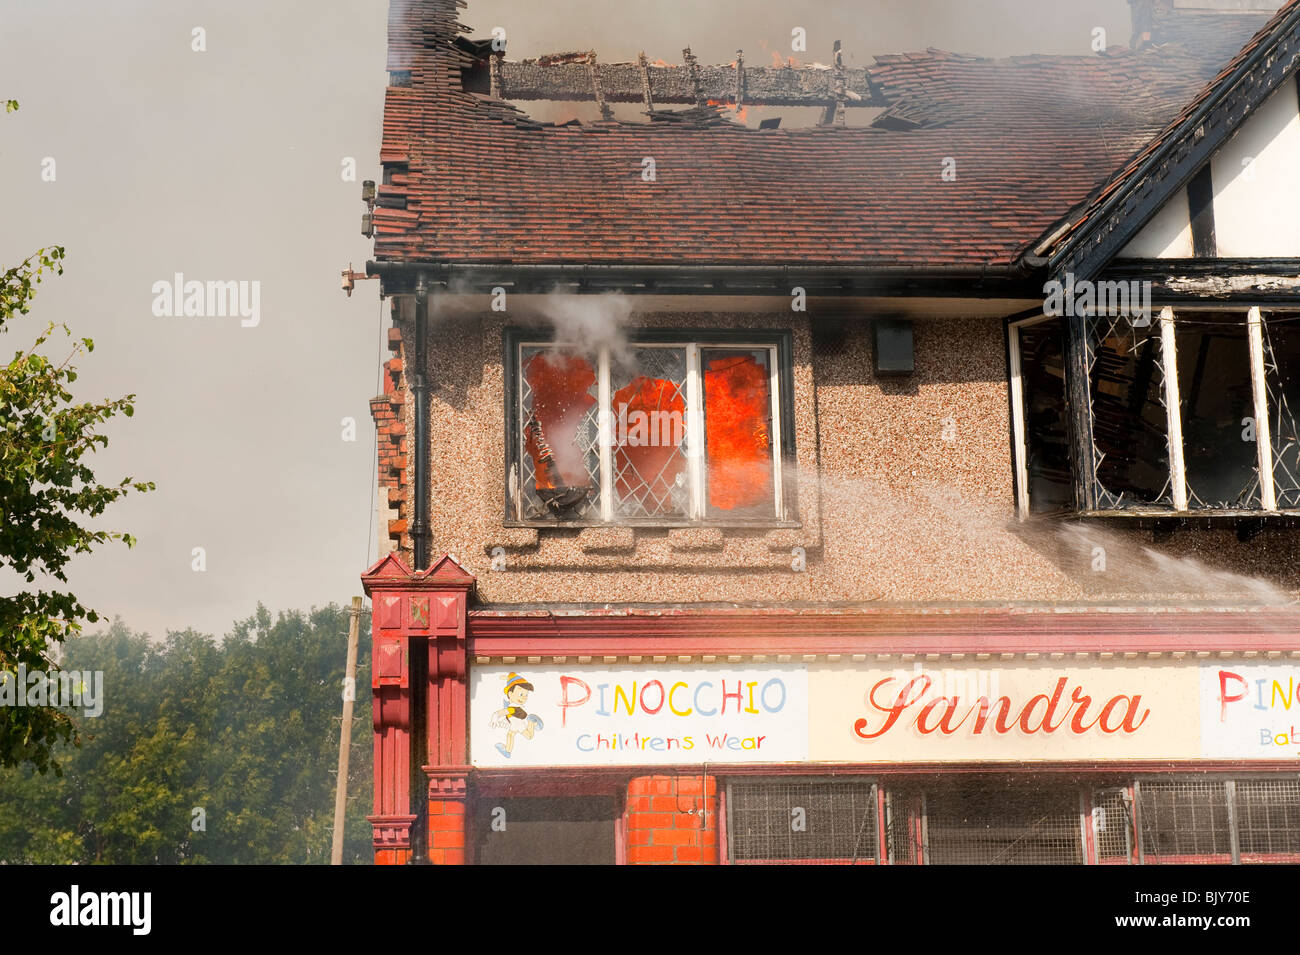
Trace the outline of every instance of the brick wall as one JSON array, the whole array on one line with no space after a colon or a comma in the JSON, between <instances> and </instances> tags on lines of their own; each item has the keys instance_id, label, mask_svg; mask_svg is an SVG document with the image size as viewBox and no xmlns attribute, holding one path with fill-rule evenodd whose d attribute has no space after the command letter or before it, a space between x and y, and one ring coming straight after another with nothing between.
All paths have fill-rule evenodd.
<instances>
[{"instance_id":1,"label":"brick wall","mask_svg":"<svg viewBox=\"0 0 1300 955\"><path fill-rule=\"evenodd\" d=\"M465 803L460 800L444 800L430 799L428 812L429 856L432 865L464 865L466 833Z\"/></svg>"},{"instance_id":2,"label":"brick wall","mask_svg":"<svg viewBox=\"0 0 1300 955\"><path fill-rule=\"evenodd\" d=\"M719 854L718 839L716 778L693 776L652 776L633 779L629 784L627 800L627 860L629 864L717 864Z\"/></svg>"},{"instance_id":3,"label":"brick wall","mask_svg":"<svg viewBox=\"0 0 1300 955\"><path fill-rule=\"evenodd\" d=\"M383 541L386 535L396 549L410 550L409 515L405 513L409 499L407 476L409 445L406 435L404 366L400 326L389 329L388 347L396 356L384 364L384 394L369 401L378 434L378 487L381 498L381 511L395 514L380 531L380 554L384 553ZM394 312L396 316L397 307L395 299Z\"/></svg>"}]
</instances>

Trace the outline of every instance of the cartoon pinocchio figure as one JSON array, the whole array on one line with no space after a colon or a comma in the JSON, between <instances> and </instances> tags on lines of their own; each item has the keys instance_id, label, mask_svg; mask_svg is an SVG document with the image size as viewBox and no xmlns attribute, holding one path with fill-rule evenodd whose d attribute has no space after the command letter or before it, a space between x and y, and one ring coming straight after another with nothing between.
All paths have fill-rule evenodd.
<instances>
[{"instance_id":1,"label":"cartoon pinocchio figure","mask_svg":"<svg viewBox=\"0 0 1300 955\"><path fill-rule=\"evenodd\" d=\"M534 688L524 677L512 672L507 675L504 689L505 707L493 713L490 725L494 728L507 730L505 742L496 744L496 748L504 757L511 758L516 736L521 735L526 739L531 740L537 731L543 729L543 723L539 716L528 714L523 707Z\"/></svg>"}]
</instances>

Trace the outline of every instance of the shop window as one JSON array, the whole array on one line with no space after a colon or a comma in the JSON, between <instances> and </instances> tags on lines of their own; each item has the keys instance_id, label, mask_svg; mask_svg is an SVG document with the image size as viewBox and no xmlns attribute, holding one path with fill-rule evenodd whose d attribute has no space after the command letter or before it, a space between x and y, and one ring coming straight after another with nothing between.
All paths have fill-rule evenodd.
<instances>
[{"instance_id":1,"label":"shop window","mask_svg":"<svg viewBox=\"0 0 1300 955\"><path fill-rule=\"evenodd\" d=\"M872 863L878 861L880 836L878 829L877 787L869 781L822 780L748 780L731 782L726 789L728 858L735 863L791 862Z\"/></svg>"},{"instance_id":2,"label":"shop window","mask_svg":"<svg viewBox=\"0 0 1300 955\"><path fill-rule=\"evenodd\" d=\"M508 520L537 524L772 524L788 520L782 463L792 456L789 335L768 333L735 341L677 340L652 335L622 350L586 349L579 344L528 341L522 331L507 334L508 364L513 390L507 413L509 467Z\"/></svg>"},{"instance_id":3,"label":"shop window","mask_svg":"<svg viewBox=\"0 0 1300 955\"><path fill-rule=\"evenodd\" d=\"M898 780L879 786L860 780L747 779L734 781L726 788L728 858L736 863L882 861L892 865L992 865L1300 863L1300 777L1288 774L1264 777L1228 777L1206 774L1108 780L1103 786L1077 779L963 778Z\"/></svg>"},{"instance_id":4,"label":"shop window","mask_svg":"<svg viewBox=\"0 0 1300 955\"><path fill-rule=\"evenodd\" d=\"M923 796L920 792L892 789L888 789L885 794L887 860L890 865L916 865L921 863L924 853L924 825Z\"/></svg>"},{"instance_id":5,"label":"shop window","mask_svg":"<svg viewBox=\"0 0 1300 955\"><path fill-rule=\"evenodd\" d=\"M1240 862L1300 862L1300 779L1235 780L1235 819L1238 835L1238 853Z\"/></svg>"},{"instance_id":6,"label":"shop window","mask_svg":"<svg viewBox=\"0 0 1300 955\"><path fill-rule=\"evenodd\" d=\"M1076 505L1070 471L1081 461L1091 460L1094 481L1088 492L1097 512L1180 512L1300 511L1300 330L1296 313L1166 308L1147 318L1092 316L1080 320L1087 360L1087 425L1091 430L1091 447L1077 447L1068 398L1068 338L1073 327L1060 320L1030 320L1013 325L1011 355L1016 461L1022 515L1057 511Z\"/></svg>"},{"instance_id":7,"label":"shop window","mask_svg":"<svg viewBox=\"0 0 1300 955\"><path fill-rule=\"evenodd\" d=\"M1140 781L1137 785L1142 856L1145 863L1231 863L1232 857L1228 788L1222 779L1175 779L1164 781Z\"/></svg>"},{"instance_id":8,"label":"shop window","mask_svg":"<svg viewBox=\"0 0 1300 955\"><path fill-rule=\"evenodd\" d=\"M486 865L611 865L616 863L616 800L612 797L580 797L483 799L476 802L472 830L475 862Z\"/></svg>"},{"instance_id":9,"label":"shop window","mask_svg":"<svg viewBox=\"0 0 1300 955\"><path fill-rule=\"evenodd\" d=\"M1144 863L1293 863L1300 860L1300 778L1290 776L1262 778L1221 778L1207 777L1137 781L1138 817Z\"/></svg>"},{"instance_id":10,"label":"shop window","mask_svg":"<svg viewBox=\"0 0 1300 955\"><path fill-rule=\"evenodd\" d=\"M1084 861L1081 843L1079 790L1077 786L1004 786L969 783L960 786L935 788L926 792L924 801L926 861L930 864L1016 865L1080 864Z\"/></svg>"},{"instance_id":11,"label":"shop window","mask_svg":"<svg viewBox=\"0 0 1300 955\"><path fill-rule=\"evenodd\" d=\"M1131 864L1135 859L1135 823L1132 790L1126 787L1100 789L1093 792L1092 800L1091 823L1096 848L1097 860L1100 864Z\"/></svg>"}]
</instances>

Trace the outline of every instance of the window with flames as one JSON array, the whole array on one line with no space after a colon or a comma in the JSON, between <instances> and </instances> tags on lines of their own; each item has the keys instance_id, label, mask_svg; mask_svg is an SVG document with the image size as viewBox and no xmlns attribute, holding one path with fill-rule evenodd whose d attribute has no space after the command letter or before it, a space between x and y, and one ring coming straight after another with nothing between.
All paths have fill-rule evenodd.
<instances>
[{"instance_id":1,"label":"window with flames","mask_svg":"<svg viewBox=\"0 0 1300 955\"><path fill-rule=\"evenodd\" d=\"M621 349L586 349L582 345L521 339L510 342L513 389L508 417L510 458L508 519L525 523L770 524L786 520L782 467L788 441L782 397L788 397L788 343L770 337L733 341L637 341Z\"/></svg>"}]
</instances>

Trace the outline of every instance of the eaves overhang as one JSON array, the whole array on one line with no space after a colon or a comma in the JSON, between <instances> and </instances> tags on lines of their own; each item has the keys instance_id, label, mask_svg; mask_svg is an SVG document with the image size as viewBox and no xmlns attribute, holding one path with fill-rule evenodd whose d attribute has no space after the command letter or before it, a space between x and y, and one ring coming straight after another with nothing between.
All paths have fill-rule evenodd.
<instances>
[{"instance_id":1,"label":"eaves overhang","mask_svg":"<svg viewBox=\"0 0 1300 955\"><path fill-rule=\"evenodd\" d=\"M801 288L808 297L918 297L992 299L1041 299L1042 270L1027 264L969 266L932 265L847 266L842 264L774 266L644 264L544 264L369 261L366 274L380 277L382 296L412 294L421 282L433 294L489 294L499 288L514 294L596 294L712 296L789 296Z\"/></svg>"}]
</instances>

